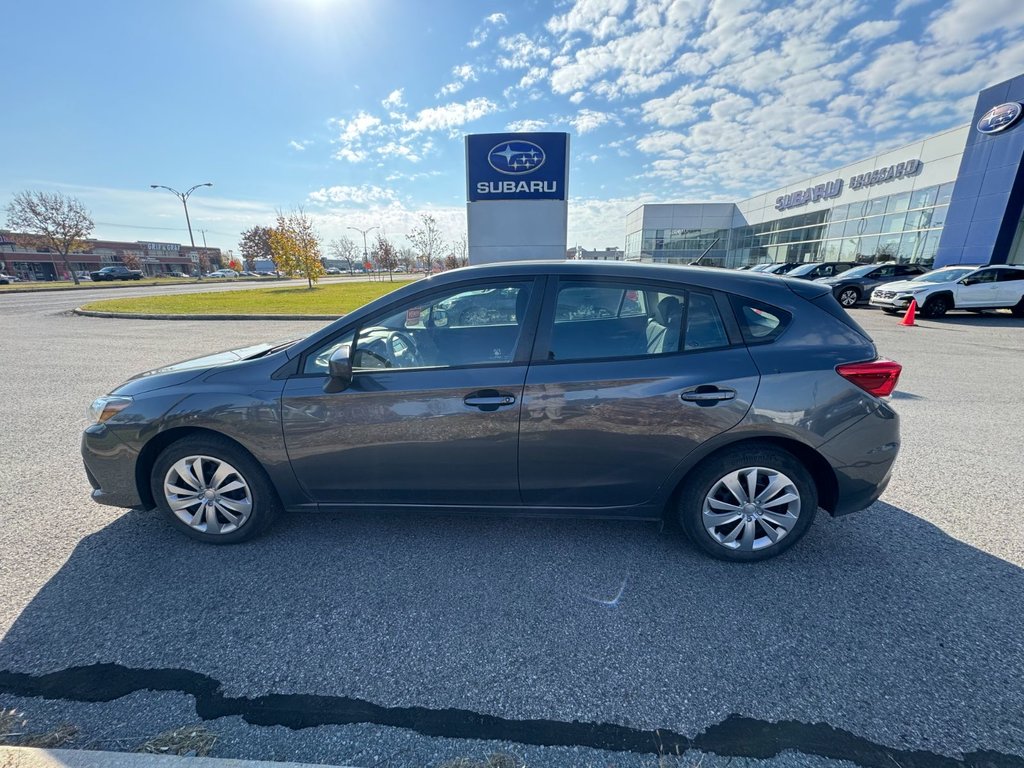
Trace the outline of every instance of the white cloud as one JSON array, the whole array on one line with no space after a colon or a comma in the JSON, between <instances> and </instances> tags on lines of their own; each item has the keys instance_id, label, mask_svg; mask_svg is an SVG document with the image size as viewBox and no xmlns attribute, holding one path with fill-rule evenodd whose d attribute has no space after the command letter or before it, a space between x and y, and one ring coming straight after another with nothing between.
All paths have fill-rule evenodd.
<instances>
[{"instance_id":1,"label":"white cloud","mask_svg":"<svg viewBox=\"0 0 1024 768\"><path fill-rule=\"evenodd\" d=\"M476 48L483 44L489 36L492 27L506 26L507 22L507 16L503 13L497 12L489 15L484 19L482 24L475 29L471 40L467 45L471 48Z\"/></svg>"},{"instance_id":2,"label":"white cloud","mask_svg":"<svg viewBox=\"0 0 1024 768\"><path fill-rule=\"evenodd\" d=\"M498 106L487 98L479 97L462 103L456 102L438 107L429 108L419 111L414 119L408 120L400 126L404 131L417 133L427 131L452 130L498 110Z\"/></svg>"},{"instance_id":3,"label":"white cloud","mask_svg":"<svg viewBox=\"0 0 1024 768\"><path fill-rule=\"evenodd\" d=\"M363 135L377 131L381 125L380 119L364 111L360 111L357 116L348 121L342 120L337 120L337 125L340 129L339 140L344 143L349 143L360 140Z\"/></svg>"},{"instance_id":4,"label":"white cloud","mask_svg":"<svg viewBox=\"0 0 1024 768\"><path fill-rule=\"evenodd\" d=\"M436 96L443 96L452 94L462 89L467 81L477 81L477 75L472 65L468 64L463 64L452 68L453 81L442 87Z\"/></svg>"},{"instance_id":5,"label":"white cloud","mask_svg":"<svg viewBox=\"0 0 1024 768\"><path fill-rule=\"evenodd\" d=\"M407 105L403 99L404 89L399 88L392 91L381 103L384 107L390 110L394 110L407 107Z\"/></svg>"},{"instance_id":6,"label":"white cloud","mask_svg":"<svg viewBox=\"0 0 1024 768\"><path fill-rule=\"evenodd\" d=\"M576 32L584 32L599 40L607 38L621 26L618 18L629 8L629 0L577 0L568 12L560 16L552 17L547 23L548 30L557 35L566 35Z\"/></svg>"},{"instance_id":7,"label":"white cloud","mask_svg":"<svg viewBox=\"0 0 1024 768\"><path fill-rule=\"evenodd\" d=\"M601 126L613 120L613 116L607 113L588 109L583 109L578 112L576 116L569 120L570 124L576 129L577 133L581 135L597 129Z\"/></svg>"},{"instance_id":8,"label":"white cloud","mask_svg":"<svg viewBox=\"0 0 1024 768\"><path fill-rule=\"evenodd\" d=\"M497 59L499 67L506 69L519 69L528 68L538 61L548 61L552 56L552 49L538 43L523 33L518 33L512 36L499 39L499 48L505 53Z\"/></svg>"},{"instance_id":9,"label":"white cloud","mask_svg":"<svg viewBox=\"0 0 1024 768\"><path fill-rule=\"evenodd\" d=\"M876 40L880 38L889 36L899 28L900 24L899 20L877 20L864 22L854 27L848 34L849 39L861 41Z\"/></svg>"},{"instance_id":10,"label":"white cloud","mask_svg":"<svg viewBox=\"0 0 1024 768\"><path fill-rule=\"evenodd\" d=\"M539 120L532 120L528 119L509 123L505 129L511 132L535 132L544 130L548 125L547 121Z\"/></svg>"},{"instance_id":11,"label":"white cloud","mask_svg":"<svg viewBox=\"0 0 1024 768\"><path fill-rule=\"evenodd\" d=\"M955 0L949 6L938 13L928 28L928 32L939 41L951 44L967 40L972 40L1002 30L1012 30L1019 31L1024 24L1024 4L1017 0Z\"/></svg>"},{"instance_id":12,"label":"white cloud","mask_svg":"<svg viewBox=\"0 0 1024 768\"><path fill-rule=\"evenodd\" d=\"M289 140L289 146L293 149L297 151L304 151L307 147L312 142L308 140L300 142L293 140Z\"/></svg>"},{"instance_id":13,"label":"white cloud","mask_svg":"<svg viewBox=\"0 0 1024 768\"><path fill-rule=\"evenodd\" d=\"M394 200L396 196L392 190L373 185L353 186L340 186L325 187L309 193L308 200L314 204L335 203L349 203L364 204L368 203Z\"/></svg>"}]
</instances>

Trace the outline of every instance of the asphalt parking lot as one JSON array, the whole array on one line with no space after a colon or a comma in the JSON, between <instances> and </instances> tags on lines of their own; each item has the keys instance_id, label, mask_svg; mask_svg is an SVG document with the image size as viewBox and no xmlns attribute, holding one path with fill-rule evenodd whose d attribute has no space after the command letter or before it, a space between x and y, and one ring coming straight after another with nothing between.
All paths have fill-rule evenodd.
<instances>
[{"instance_id":1,"label":"asphalt parking lot","mask_svg":"<svg viewBox=\"0 0 1024 768\"><path fill-rule=\"evenodd\" d=\"M902 417L904 445L890 489L869 511L835 521L822 513L803 542L781 559L752 566L729 565L701 557L672 529L644 523L393 516L295 516L280 522L270 536L241 547L211 548L180 537L153 514L93 505L78 453L86 404L137 371L216 350L308 333L321 322L162 322L76 317L66 311L88 296L0 296L3 335L0 545L0 707L18 707L38 731L68 722L80 729L68 746L127 750L162 730L200 722L219 736L212 755L373 766L434 766L505 751L529 766L692 766L701 765L1024 766L1024 455L1021 444L1024 368L1024 322L1005 315L952 315L911 328L868 308L852 312L876 339L880 353L905 364L894 402Z\"/></svg>"}]
</instances>

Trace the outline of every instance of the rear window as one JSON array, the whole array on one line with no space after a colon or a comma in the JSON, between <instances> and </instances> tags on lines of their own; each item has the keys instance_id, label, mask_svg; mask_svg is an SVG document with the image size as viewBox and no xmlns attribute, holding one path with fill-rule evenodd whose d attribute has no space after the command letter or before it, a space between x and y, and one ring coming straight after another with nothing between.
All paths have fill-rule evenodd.
<instances>
[{"instance_id":1,"label":"rear window","mask_svg":"<svg viewBox=\"0 0 1024 768\"><path fill-rule=\"evenodd\" d=\"M780 335L788 325L791 319L791 315L782 309L760 302L742 297L732 296L732 300L735 313L739 322L744 339L748 343L764 343L772 341Z\"/></svg>"}]
</instances>

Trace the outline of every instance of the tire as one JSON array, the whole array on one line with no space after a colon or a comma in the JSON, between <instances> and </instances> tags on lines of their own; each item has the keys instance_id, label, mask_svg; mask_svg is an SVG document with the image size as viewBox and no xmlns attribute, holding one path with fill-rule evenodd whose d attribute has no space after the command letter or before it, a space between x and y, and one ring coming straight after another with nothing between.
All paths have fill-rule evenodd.
<instances>
[{"instance_id":1,"label":"tire","mask_svg":"<svg viewBox=\"0 0 1024 768\"><path fill-rule=\"evenodd\" d=\"M860 301L861 295L860 291L854 287L846 287L836 291L836 297L841 306L847 309L853 308Z\"/></svg>"},{"instance_id":2,"label":"tire","mask_svg":"<svg viewBox=\"0 0 1024 768\"><path fill-rule=\"evenodd\" d=\"M798 542L811 526L818 504L817 488L807 468L788 451L764 444L750 444L724 450L709 457L687 477L679 497L678 514L683 533L703 552L717 559L735 562L761 561L780 555ZM738 503L748 498L747 485L751 472L755 472L755 499L775 480L780 488L763 500L768 503L769 510L759 505L744 508ZM726 483L738 482L739 495L728 490ZM729 522L728 504L736 508L736 519ZM796 498L780 505L777 500L791 495ZM761 516L766 512L774 514L772 520ZM722 516L718 521L709 517L715 514ZM787 514L778 514L782 508Z\"/></svg>"},{"instance_id":3,"label":"tire","mask_svg":"<svg viewBox=\"0 0 1024 768\"><path fill-rule=\"evenodd\" d=\"M939 295L928 298L919 312L924 318L939 318L946 314L952 307L949 298L943 295Z\"/></svg>"},{"instance_id":4,"label":"tire","mask_svg":"<svg viewBox=\"0 0 1024 768\"><path fill-rule=\"evenodd\" d=\"M1024 297L1022 297L1020 301L1015 305L1011 309L1011 313L1013 317L1018 318L1024 318Z\"/></svg>"},{"instance_id":5,"label":"tire","mask_svg":"<svg viewBox=\"0 0 1024 768\"><path fill-rule=\"evenodd\" d=\"M263 468L251 455L229 440L215 436L184 437L162 450L154 464L150 478L151 490L157 505L176 529L197 540L215 544L232 544L256 538L267 530L280 510L278 497ZM165 482L188 493L176 494L165 489ZM222 467L222 474L215 488L213 483ZM202 477L198 479L197 461L202 469ZM179 509L178 513L172 508L172 503ZM206 500L214 502L212 508Z\"/></svg>"},{"instance_id":6,"label":"tire","mask_svg":"<svg viewBox=\"0 0 1024 768\"><path fill-rule=\"evenodd\" d=\"M899 314L899 310L887 308L883 308L883 312L889 315L897 315Z\"/></svg>"}]
</instances>

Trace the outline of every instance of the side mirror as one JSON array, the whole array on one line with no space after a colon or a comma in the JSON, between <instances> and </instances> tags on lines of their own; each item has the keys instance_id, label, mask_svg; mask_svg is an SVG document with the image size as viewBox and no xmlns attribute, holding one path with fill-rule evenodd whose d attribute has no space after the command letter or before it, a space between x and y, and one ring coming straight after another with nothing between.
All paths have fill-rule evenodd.
<instances>
[{"instance_id":1,"label":"side mirror","mask_svg":"<svg viewBox=\"0 0 1024 768\"><path fill-rule=\"evenodd\" d=\"M964 277L960 282L962 285L967 286L977 283L977 279L969 277Z\"/></svg>"},{"instance_id":2,"label":"side mirror","mask_svg":"<svg viewBox=\"0 0 1024 768\"><path fill-rule=\"evenodd\" d=\"M350 345L346 344L337 348L331 355L328 362L328 380L324 387L324 391L328 393L340 392L347 388L351 385L353 374Z\"/></svg>"}]
</instances>

